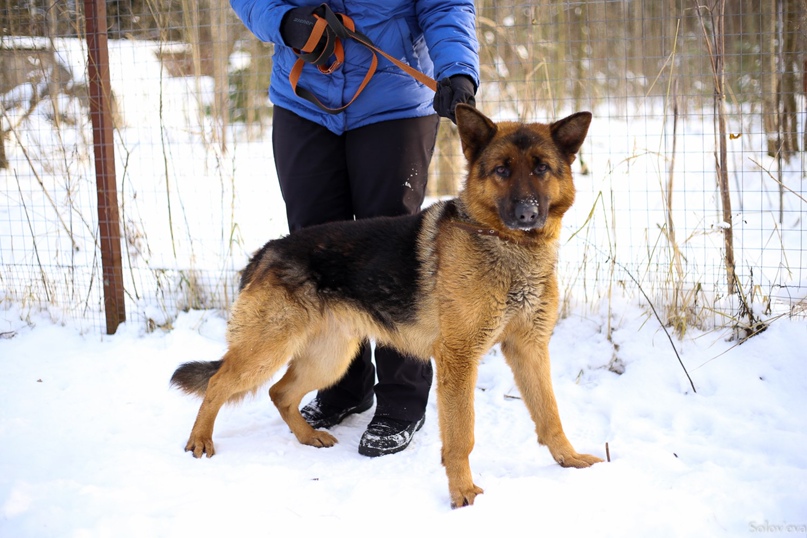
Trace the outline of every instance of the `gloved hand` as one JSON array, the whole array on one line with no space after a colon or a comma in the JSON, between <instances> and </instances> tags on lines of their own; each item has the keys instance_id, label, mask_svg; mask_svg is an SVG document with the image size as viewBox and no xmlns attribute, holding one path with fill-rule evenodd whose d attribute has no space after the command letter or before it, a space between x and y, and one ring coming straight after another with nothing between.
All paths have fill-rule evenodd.
<instances>
[{"instance_id":1,"label":"gloved hand","mask_svg":"<svg viewBox=\"0 0 807 538\"><path fill-rule=\"evenodd\" d=\"M326 65L334 50L335 35L331 29L327 27L320 40L311 53L299 53L308 40L317 20L313 14L319 7L306 6L292 9L285 14L281 22L280 33L286 45L295 49L303 60L318 65Z\"/></svg>"},{"instance_id":2,"label":"gloved hand","mask_svg":"<svg viewBox=\"0 0 807 538\"><path fill-rule=\"evenodd\" d=\"M449 118L452 122L456 124L455 110L457 104L465 103L475 107L475 85L471 78L465 75L455 75L438 81L433 104L434 109L439 116Z\"/></svg>"}]
</instances>

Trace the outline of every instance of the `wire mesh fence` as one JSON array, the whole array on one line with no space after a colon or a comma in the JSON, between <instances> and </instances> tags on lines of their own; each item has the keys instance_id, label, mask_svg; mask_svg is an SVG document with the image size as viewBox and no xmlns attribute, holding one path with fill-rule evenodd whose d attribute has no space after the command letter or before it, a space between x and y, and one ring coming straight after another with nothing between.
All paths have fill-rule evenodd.
<instances>
[{"instance_id":1,"label":"wire mesh fence","mask_svg":"<svg viewBox=\"0 0 807 538\"><path fill-rule=\"evenodd\" d=\"M689 326L752 326L765 316L804 313L807 290L805 169L807 68L804 0L639 0L541 1L478 0L476 5L482 79L476 106L496 120L551 121L580 110L592 110L595 119L574 170L578 195L574 209L566 216L559 271L567 309L580 304L602 309L618 291L654 304L663 321L683 333ZM285 213L274 172L271 145L272 110L267 95L274 45L255 40L223 0L125 0L105 2L110 80L108 120L113 134L126 317L153 327L168 327L178 311L193 308L226 309L236 294L238 273L252 252L269 239L286 233ZM90 331L104 327L104 283L92 125L85 7L98 4L36 0L6 0L0 18L0 127L0 302L76 320ZM430 196L455 195L465 173L455 126L444 120L430 172Z\"/></svg>"}]
</instances>

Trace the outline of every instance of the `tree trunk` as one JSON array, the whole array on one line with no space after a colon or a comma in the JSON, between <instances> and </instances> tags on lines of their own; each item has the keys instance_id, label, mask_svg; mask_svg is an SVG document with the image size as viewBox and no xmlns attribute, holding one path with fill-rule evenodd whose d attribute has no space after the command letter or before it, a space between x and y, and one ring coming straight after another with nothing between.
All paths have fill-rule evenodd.
<instances>
[{"instance_id":1,"label":"tree trunk","mask_svg":"<svg viewBox=\"0 0 807 538\"><path fill-rule=\"evenodd\" d=\"M222 152L226 151L227 143L227 134L230 122L229 105L228 63L230 50L226 14L230 8L227 0L212 0L209 12L211 39L211 52L212 72L214 83L214 98L212 118L215 129L214 138L218 143Z\"/></svg>"},{"instance_id":2,"label":"tree trunk","mask_svg":"<svg viewBox=\"0 0 807 538\"><path fill-rule=\"evenodd\" d=\"M760 76L762 96L762 113L764 129L766 135L768 156L775 157L779 148L779 123L778 100L777 51L777 0L767 0L759 3L761 24L760 25Z\"/></svg>"},{"instance_id":3,"label":"tree trunk","mask_svg":"<svg viewBox=\"0 0 807 538\"><path fill-rule=\"evenodd\" d=\"M0 170L5 169L9 167L9 163L6 156L5 143L5 138L6 132L2 130L2 124L0 124Z\"/></svg>"},{"instance_id":4,"label":"tree trunk","mask_svg":"<svg viewBox=\"0 0 807 538\"><path fill-rule=\"evenodd\" d=\"M431 180L428 184L428 194L435 197L439 196L456 195L458 188L457 178L462 175L464 160L459 158L458 151L456 127L450 122L446 120L441 120L437 138L434 160L436 159L436 166L431 167L437 173L430 173Z\"/></svg>"},{"instance_id":5,"label":"tree trunk","mask_svg":"<svg viewBox=\"0 0 807 538\"><path fill-rule=\"evenodd\" d=\"M695 0L710 59L714 83L714 113L716 146L715 163L722 210L722 227L724 238L724 258L727 275L727 292L730 296L735 292L736 286L735 261L733 242L733 223L728 175L727 137L728 139L725 109L725 0L715 0L710 6L698 5ZM702 11L709 11L711 35L704 20Z\"/></svg>"},{"instance_id":6,"label":"tree trunk","mask_svg":"<svg viewBox=\"0 0 807 538\"><path fill-rule=\"evenodd\" d=\"M799 22L800 17L799 8L800 0L784 0L783 27L784 36L783 43L782 59L783 67L781 75L780 96L781 109L780 114L781 137L782 145L781 150L783 159L788 162L799 150L798 136L796 92L798 87L797 82L799 58Z\"/></svg>"}]
</instances>

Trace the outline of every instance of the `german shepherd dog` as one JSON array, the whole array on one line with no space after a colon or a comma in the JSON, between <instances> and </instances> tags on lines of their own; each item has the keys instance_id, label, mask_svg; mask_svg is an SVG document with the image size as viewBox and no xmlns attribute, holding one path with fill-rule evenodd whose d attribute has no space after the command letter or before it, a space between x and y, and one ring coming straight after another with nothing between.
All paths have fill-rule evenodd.
<instances>
[{"instance_id":1,"label":"german shepherd dog","mask_svg":"<svg viewBox=\"0 0 807 538\"><path fill-rule=\"evenodd\" d=\"M561 466L583 468L602 460L576 452L563 431L552 386L548 345L557 317L559 292L555 273L561 219L576 197L570 168L587 133L592 114L582 111L551 124L495 123L469 105L460 105L455 111L462 148L468 163L467 181L458 198L434 204L417 215L331 223L303 229L266 244L253 257L242 274L240 294L233 305L227 333L228 349L219 362L186 362L174 372L171 383L188 393L205 396L185 449L197 457L214 455L213 425L221 406L255 391L288 363L287 371L268 393L296 438L305 445L328 448L338 441L329 432L312 429L298 410L302 398L311 391L333 385L345 373L361 342L371 338L425 361L435 359L437 404L444 463L452 507L471 505L482 490L473 483L469 459L474 443L474 391L479 360L498 342L536 427L537 438Z\"/></svg>"}]
</instances>

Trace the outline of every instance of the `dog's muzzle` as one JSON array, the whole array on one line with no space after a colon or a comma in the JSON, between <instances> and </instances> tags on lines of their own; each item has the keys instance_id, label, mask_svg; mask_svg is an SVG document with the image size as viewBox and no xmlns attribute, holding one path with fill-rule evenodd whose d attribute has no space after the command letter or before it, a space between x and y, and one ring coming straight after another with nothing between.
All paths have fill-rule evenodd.
<instances>
[{"instance_id":1,"label":"dog's muzzle","mask_svg":"<svg viewBox=\"0 0 807 538\"><path fill-rule=\"evenodd\" d=\"M534 199L511 201L510 208L501 212L503 220L507 227L513 229L530 230L542 228L546 222L548 214L548 202Z\"/></svg>"}]
</instances>

